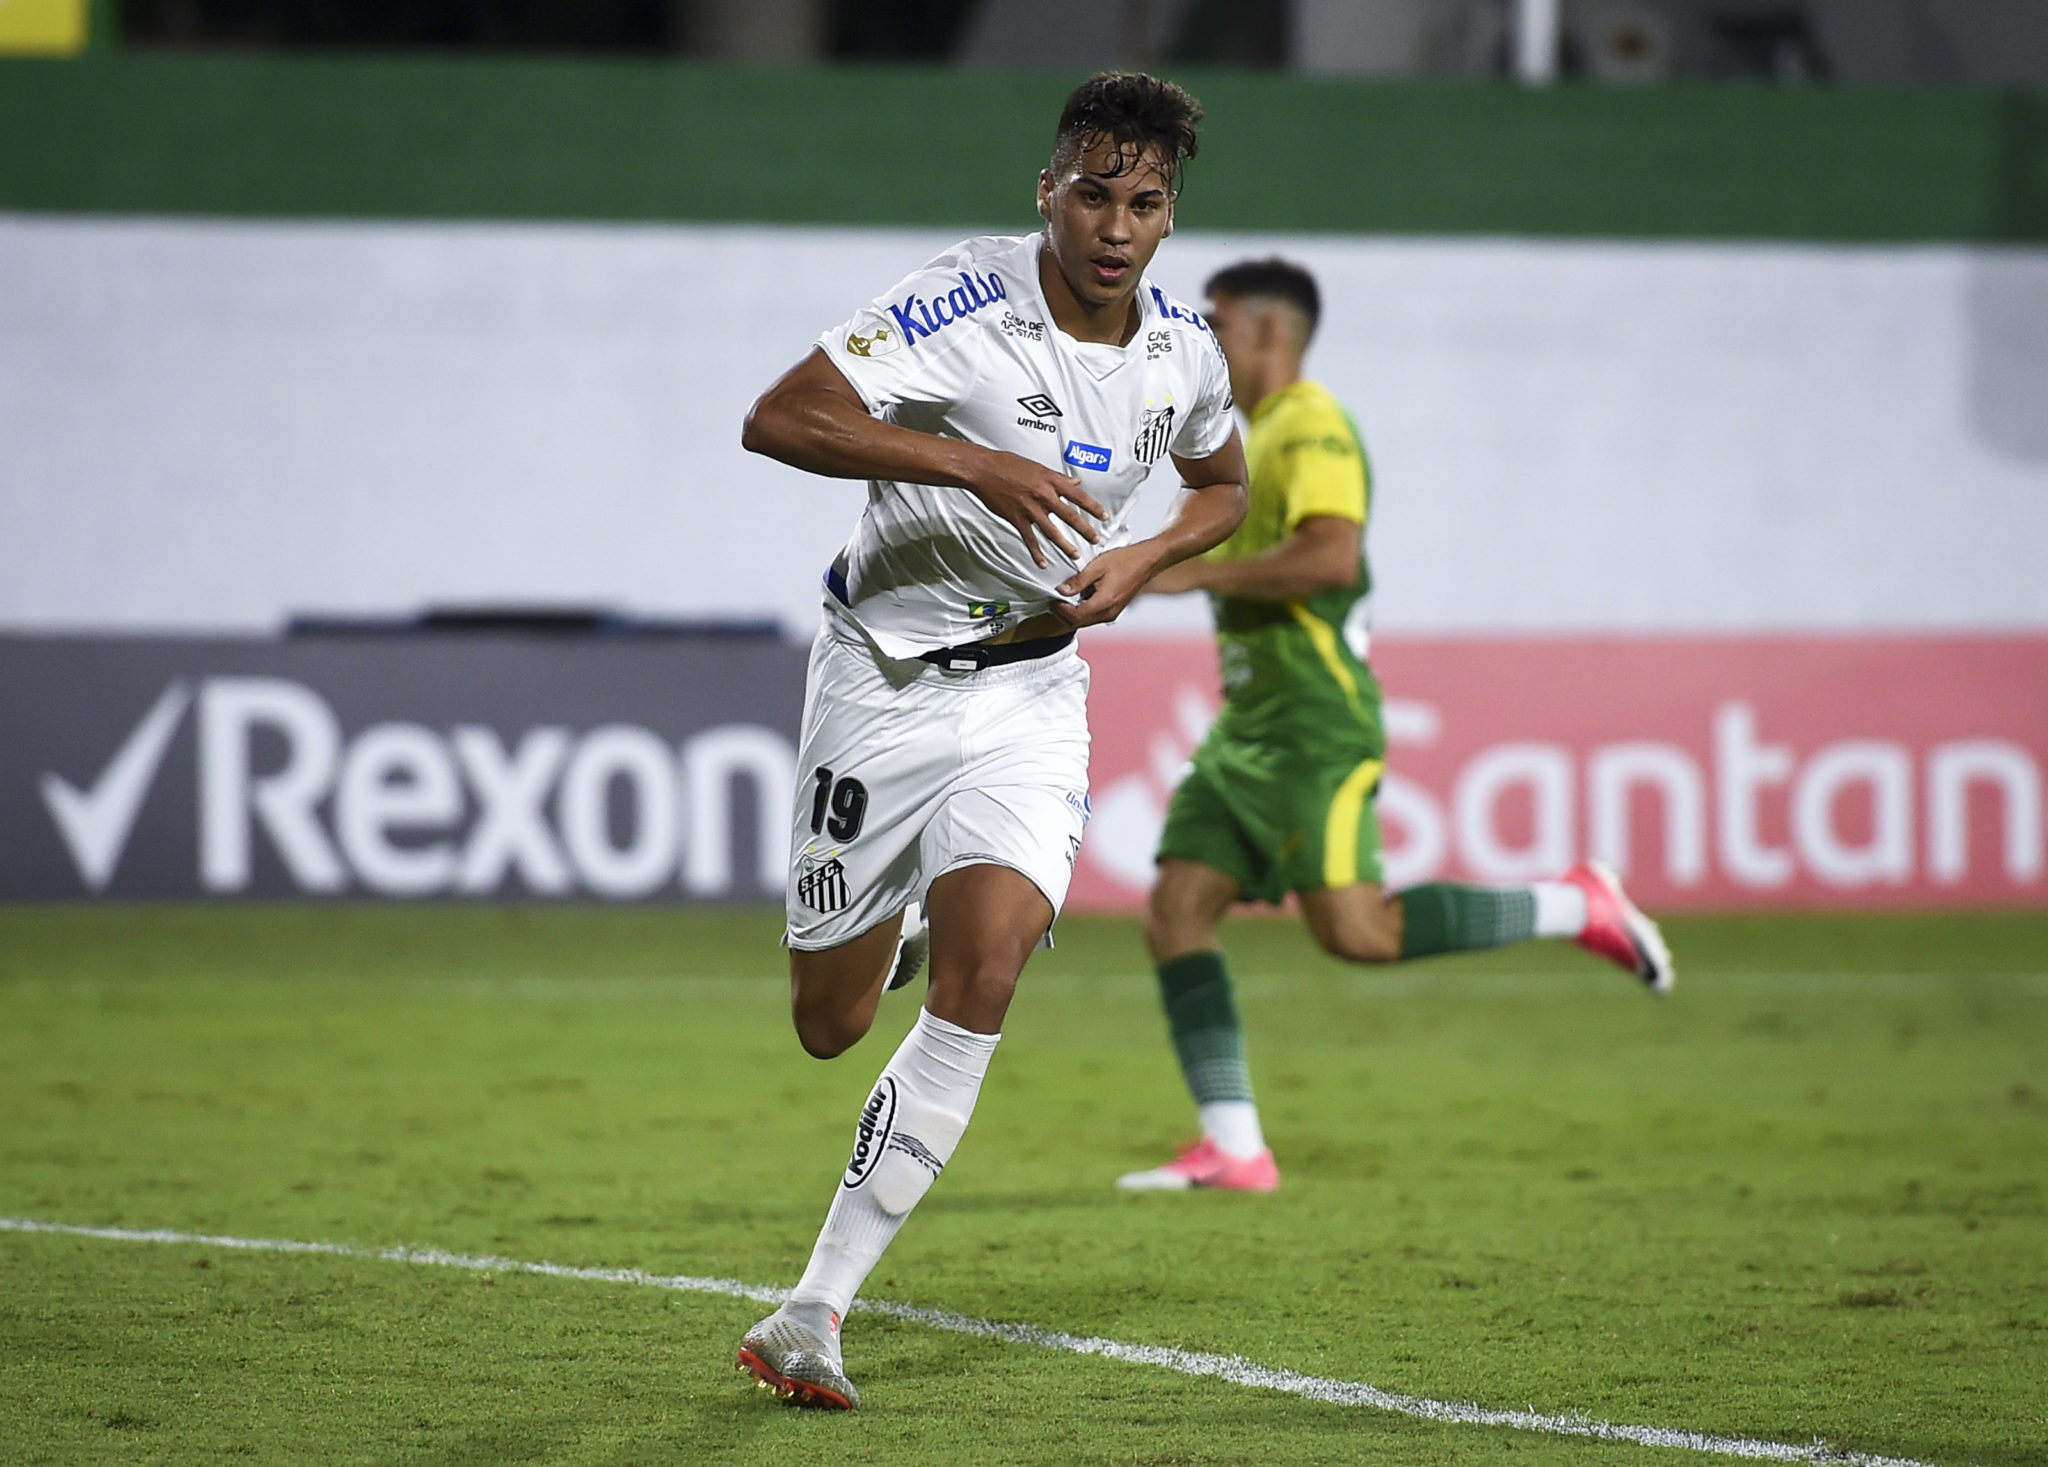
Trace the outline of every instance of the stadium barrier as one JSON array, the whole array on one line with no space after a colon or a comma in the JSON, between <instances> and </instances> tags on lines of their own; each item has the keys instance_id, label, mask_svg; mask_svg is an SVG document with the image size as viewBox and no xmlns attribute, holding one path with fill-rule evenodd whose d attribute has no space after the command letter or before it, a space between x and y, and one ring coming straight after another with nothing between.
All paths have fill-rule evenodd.
<instances>
[{"instance_id":1,"label":"stadium barrier","mask_svg":"<svg viewBox=\"0 0 2048 1467\"><path fill-rule=\"evenodd\" d=\"M0 831L0 898L585 898L618 901L774 900L782 886L804 655L778 639L563 638L449 635L268 640L0 638ZM1624 870L1642 901L1656 909L2027 906L2048 903L2043 797L2048 760L2048 636L2002 637L1382 638L1372 650L1388 696L1389 770L1378 796L1393 887L1431 878L1526 881L1595 855ZM1091 640L1094 819L1077 866L1073 908L1130 911L1142 901L1167 797L1218 706L1214 655L1206 639L1178 636Z\"/></svg>"},{"instance_id":2,"label":"stadium barrier","mask_svg":"<svg viewBox=\"0 0 2048 1467\"><path fill-rule=\"evenodd\" d=\"M611 900L731 900L780 896L805 653L774 637L542 637L465 633L271 640L0 638L0 832L0 901L72 898L450 898L587 897Z\"/></svg>"},{"instance_id":3,"label":"stadium barrier","mask_svg":"<svg viewBox=\"0 0 2048 1467\"><path fill-rule=\"evenodd\" d=\"M1552 875L1588 855L1609 861L1628 877L1632 893L1651 909L1994 907L2048 904L2042 795L2048 764L2048 636L1593 638L1376 638L1371 659L1387 690L1388 769L1378 795L1390 887L1441 877L1508 883ZM1142 900L1169 792L1218 707L1214 651L1197 638L1099 640L1091 647L1094 815L1070 902L1079 909L1122 909Z\"/></svg>"}]
</instances>

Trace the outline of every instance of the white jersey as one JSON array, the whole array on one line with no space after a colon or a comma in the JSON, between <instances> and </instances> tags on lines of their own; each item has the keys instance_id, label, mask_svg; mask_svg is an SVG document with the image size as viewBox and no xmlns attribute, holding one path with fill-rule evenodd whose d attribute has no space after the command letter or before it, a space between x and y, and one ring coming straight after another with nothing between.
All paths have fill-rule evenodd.
<instances>
[{"instance_id":1,"label":"white jersey","mask_svg":"<svg viewBox=\"0 0 2048 1467\"><path fill-rule=\"evenodd\" d=\"M1136 293L1143 319L1126 347L1079 342L1054 325L1038 281L1042 236L969 238L909 277L817 342L877 417L913 429L1019 455L1076 477L1110 517L1094 547L1065 527L1080 556L1071 563L1048 543L1048 569L1035 566L1018 530L966 489L870 480L868 506L827 583L882 653L899 658L994 637L1061 601L1055 588L1100 552L1129 541L1129 518L1141 486L1162 454L1201 459L1223 448L1235 425L1222 352L1201 316L1144 279Z\"/></svg>"}]
</instances>

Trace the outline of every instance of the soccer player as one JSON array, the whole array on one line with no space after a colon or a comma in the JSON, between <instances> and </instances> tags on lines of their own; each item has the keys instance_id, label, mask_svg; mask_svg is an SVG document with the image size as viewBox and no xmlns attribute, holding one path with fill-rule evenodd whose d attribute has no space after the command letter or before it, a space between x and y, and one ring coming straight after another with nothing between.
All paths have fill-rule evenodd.
<instances>
[{"instance_id":1,"label":"soccer player","mask_svg":"<svg viewBox=\"0 0 2048 1467\"><path fill-rule=\"evenodd\" d=\"M1200 106L1180 88L1141 74L1102 73L1069 96L1037 188L1040 234L965 240L835 327L752 407L743 445L813 474L867 480L867 504L852 538L824 574L824 618L808 667L787 905L794 1025L803 1048L821 1059L841 1054L869 1030L883 989L907 980L928 950L930 975L924 1007L860 1110L853 1149L805 1272L785 1303L744 1335L737 1364L795 1404L852 1409L859 1398L843 1367L839 1325L859 1286L961 1141L1026 957L1045 941L1065 895L1088 813L1086 668L1073 647L1075 628L1111 620L1158 571L1219 544L1244 516L1246 474L1222 354L1202 317L1149 283L1143 273L1171 226L1183 163L1196 152ZM1159 534L1133 544L1127 521L1140 486L1161 455L1171 455L1186 490ZM921 903L926 929L911 934L904 914Z\"/></svg>"},{"instance_id":2,"label":"soccer player","mask_svg":"<svg viewBox=\"0 0 2048 1467\"><path fill-rule=\"evenodd\" d=\"M1329 390L1302 376L1302 362L1320 316L1319 288L1307 270L1278 259L1233 264L1207 282L1208 320L1226 353L1232 386L1249 413L1250 509L1240 528L1214 551L1163 570L1146 588L1153 593L1209 592L1219 644L1225 706L1171 799L1145 929L1179 1063L1198 1110L1202 1137L1170 1163L1119 1178L1123 1188L1272 1190L1280 1176L1259 1124L1231 982L1218 939L1218 923L1233 901L1278 902L1293 891L1316 943L1335 956L1363 963L1384 963L1541 937L1566 937L1634 972L1654 992L1669 989L1674 971L1660 932L1628 900L1611 874L1596 865L1577 867L1556 881L1498 888L1435 882L1390 895L1383 891L1380 835L1373 805L1385 750L1378 685L1362 656L1365 602L1371 582L1361 543L1369 509L1370 469L1358 431Z\"/></svg>"}]
</instances>

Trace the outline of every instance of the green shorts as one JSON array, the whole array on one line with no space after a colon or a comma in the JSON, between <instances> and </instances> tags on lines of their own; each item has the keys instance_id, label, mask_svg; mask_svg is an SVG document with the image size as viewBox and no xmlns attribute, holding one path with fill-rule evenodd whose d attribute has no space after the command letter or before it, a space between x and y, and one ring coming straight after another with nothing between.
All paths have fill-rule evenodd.
<instances>
[{"instance_id":1,"label":"green shorts","mask_svg":"<svg viewBox=\"0 0 2048 1467\"><path fill-rule=\"evenodd\" d=\"M1196 754L1193 767L1173 795L1157 857L1189 860L1223 872L1238 882L1246 899L1277 903L1290 891L1383 882L1381 836L1373 801L1384 765L1380 758L1313 758L1299 752L1211 737Z\"/></svg>"}]
</instances>

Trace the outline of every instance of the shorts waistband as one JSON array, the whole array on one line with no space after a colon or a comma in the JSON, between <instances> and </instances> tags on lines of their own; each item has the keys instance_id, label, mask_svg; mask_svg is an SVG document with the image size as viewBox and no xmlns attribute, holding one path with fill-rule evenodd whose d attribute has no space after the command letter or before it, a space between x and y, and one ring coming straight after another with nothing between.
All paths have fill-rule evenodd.
<instances>
[{"instance_id":1,"label":"shorts waistband","mask_svg":"<svg viewBox=\"0 0 2048 1467\"><path fill-rule=\"evenodd\" d=\"M917 660L951 671L978 671L1041 659L1055 654L1074 644L1076 634L1069 632L1062 635L1003 644L969 644L937 649L920 654ZM852 608L846 577L849 566L848 555L843 549L833 558L823 578L826 591L844 607Z\"/></svg>"},{"instance_id":2,"label":"shorts waistband","mask_svg":"<svg viewBox=\"0 0 2048 1467\"><path fill-rule=\"evenodd\" d=\"M1062 635L1001 644L974 644L938 649L920 654L919 660L952 671L976 671L1044 658L1060 652L1075 643L1075 633L1069 632Z\"/></svg>"}]
</instances>

